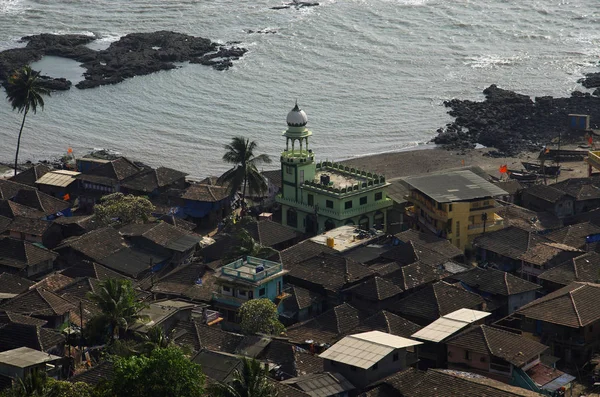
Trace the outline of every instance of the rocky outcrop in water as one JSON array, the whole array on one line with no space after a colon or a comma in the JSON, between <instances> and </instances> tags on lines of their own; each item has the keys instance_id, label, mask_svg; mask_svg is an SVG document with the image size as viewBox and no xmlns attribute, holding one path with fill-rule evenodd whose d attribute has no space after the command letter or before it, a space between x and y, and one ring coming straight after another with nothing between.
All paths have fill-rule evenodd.
<instances>
[{"instance_id":1,"label":"rocky outcrop in water","mask_svg":"<svg viewBox=\"0 0 600 397\"><path fill-rule=\"evenodd\" d=\"M112 44L105 50L97 51L85 46L96 39L86 35L63 35L45 34L23 37L22 40L27 42L26 47L7 50L0 52L0 81L6 82L10 73L47 55L59 56L80 62L86 70L84 74L85 79L75 86L82 89L121 82L128 78L176 68L175 62L188 62L209 65L218 70L225 70L233 65L233 60L239 59L246 51L246 49L222 46L207 39L168 31L161 31L150 33L135 33L127 35ZM54 90L69 89L72 83L64 79L55 79L45 76L43 80L47 87Z\"/></svg>"},{"instance_id":2,"label":"rocky outcrop in water","mask_svg":"<svg viewBox=\"0 0 600 397\"><path fill-rule=\"evenodd\" d=\"M600 121L600 99L587 93L573 92L570 98L536 97L534 101L528 96L501 89L494 84L483 91L487 99L481 102L455 99L443 102L445 106L451 109L448 114L455 118L453 122L438 130L438 135L432 141L450 149L462 149L474 147L476 143L495 148L499 151L499 155L512 156L524 151L536 151L558 136L560 131L563 138L581 140L583 132L568 132L568 114L590 114L592 127L596 129Z\"/></svg>"}]
</instances>

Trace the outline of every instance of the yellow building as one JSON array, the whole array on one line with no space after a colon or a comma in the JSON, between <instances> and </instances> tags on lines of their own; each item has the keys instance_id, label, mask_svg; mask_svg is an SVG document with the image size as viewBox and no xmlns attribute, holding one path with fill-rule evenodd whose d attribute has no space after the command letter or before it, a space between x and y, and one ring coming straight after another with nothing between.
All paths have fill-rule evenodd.
<instances>
[{"instance_id":1,"label":"yellow building","mask_svg":"<svg viewBox=\"0 0 600 397\"><path fill-rule=\"evenodd\" d=\"M431 232L436 235L447 239L454 245L462 250L469 248L474 238L484 233L498 230L504 228L504 220L496 212L500 206L494 198L508 193L469 170L462 170L402 178L403 182L408 186L410 193L406 198L413 204L406 209L412 227L418 230Z\"/></svg>"}]
</instances>

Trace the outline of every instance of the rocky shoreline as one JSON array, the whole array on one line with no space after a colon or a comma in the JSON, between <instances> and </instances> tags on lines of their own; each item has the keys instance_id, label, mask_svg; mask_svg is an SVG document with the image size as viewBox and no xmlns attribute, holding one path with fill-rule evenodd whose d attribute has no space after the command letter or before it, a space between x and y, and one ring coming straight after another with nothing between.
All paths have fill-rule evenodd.
<instances>
[{"instance_id":1,"label":"rocky shoreline","mask_svg":"<svg viewBox=\"0 0 600 397\"><path fill-rule=\"evenodd\" d=\"M591 116L591 128L597 128L600 123L600 98L590 94L576 91L568 98L556 98L549 96L537 97L533 100L528 96L499 88L494 84L482 91L487 99L481 102L455 99L443 102L451 110L447 113L456 119L439 130L433 142L445 148L455 150L474 148L477 143L498 149L491 154L500 157L510 157L526 151L537 151L557 137L560 132L565 142L583 140L582 131L568 133L568 114L586 114ZM600 73L596 81L600 86Z\"/></svg>"},{"instance_id":2,"label":"rocky shoreline","mask_svg":"<svg viewBox=\"0 0 600 397\"><path fill-rule=\"evenodd\" d=\"M43 34L23 37L22 41L28 42L26 47L10 49L0 52L0 81L6 83L11 72L47 56L56 56L70 59L80 62L85 69L84 80L76 84L77 88L83 89L118 83L128 78L176 68L175 62L186 62L203 64L224 71L233 65L233 61L238 59L248 50L234 46L228 47L212 42L208 39L167 31L160 31L151 33L132 33L111 44L106 50L95 51L85 46L95 40L94 36L80 35L65 35ZM44 85L51 90L69 90L72 84L69 80L43 76Z\"/></svg>"}]
</instances>

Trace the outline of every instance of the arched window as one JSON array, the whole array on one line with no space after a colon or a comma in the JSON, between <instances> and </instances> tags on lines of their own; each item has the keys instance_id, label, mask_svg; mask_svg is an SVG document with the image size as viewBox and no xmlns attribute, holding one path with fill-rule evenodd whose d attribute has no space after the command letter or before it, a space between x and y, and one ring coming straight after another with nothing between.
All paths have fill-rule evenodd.
<instances>
[{"instance_id":1,"label":"arched window","mask_svg":"<svg viewBox=\"0 0 600 397\"><path fill-rule=\"evenodd\" d=\"M368 230L369 228L369 218L366 216L362 216L359 220L359 227L364 230Z\"/></svg>"},{"instance_id":2,"label":"arched window","mask_svg":"<svg viewBox=\"0 0 600 397\"><path fill-rule=\"evenodd\" d=\"M330 219L327 219L325 222L325 229L326 231L334 229L336 226L334 221Z\"/></svg>"},{"instance_id":3,"label":"arched window","mask_svg":"<svg viewBox=\"0 0 600 397\"><path fill-rule=\"evenodd\" d=\"M290 209L287 210L287 225L293 227L297 227L298 220L297 217L297 213L295 209L290 208Z\"/></svg>"},{"instance_id":4,"label":"arched window","mask_svg":"<svg viewBox=\"0 0 600 397\"><path fill-rule=\"evenodd\" d=\"M355 225L355 223L352 219L348 219L345 223L345 225Z\"/></svg>"},{"instance_id":5,"label":"arched window","mask_svg":"<svg viewBox=\"0 0 600 397\"><path fill-rule=\"evenodd\" d=\"M381 230L384 226L384 213L380 211L377 211L374 216L374 221L373 219L374 227L375 228Z\"/></svg>"}]
</instances>

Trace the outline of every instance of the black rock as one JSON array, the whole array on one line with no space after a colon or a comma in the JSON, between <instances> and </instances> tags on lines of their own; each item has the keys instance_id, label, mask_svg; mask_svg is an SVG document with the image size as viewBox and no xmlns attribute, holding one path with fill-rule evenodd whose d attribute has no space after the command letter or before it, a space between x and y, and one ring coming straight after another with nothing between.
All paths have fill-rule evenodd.
<instances>
[{"instance_id":1,"label":"black rock","mask_svg":"<svg viewBox=\"0 0 600 397\"><path fill-rule=\"evenodd\" d=\"M227 69L233 65L232 61L242 56L247 50L238 47L226 48L212 42L208 39L167 31L159 31L151 33L136 33L127 35L110 45L106 50L98 51L90 49L85 45L93 41L95 37L83 35L64 35L42 34L21 38L28 43L25 48L11 49L0 52L0 80L5 82L10 73L47 55L52 55L71 59L81 62L86 71L84 75L85 79L75 86L82 89L117 83L131 77L150 74L158 71L173 69L177 67L174 63L187 61L208 64L196 61L211 53L219 53L214 58L224 58L209 64L219 70ZM71 83L63 79L45 78L44 85L53 90L69 89Z\"/></svg>"}]
</instances>

